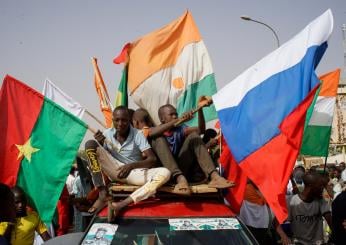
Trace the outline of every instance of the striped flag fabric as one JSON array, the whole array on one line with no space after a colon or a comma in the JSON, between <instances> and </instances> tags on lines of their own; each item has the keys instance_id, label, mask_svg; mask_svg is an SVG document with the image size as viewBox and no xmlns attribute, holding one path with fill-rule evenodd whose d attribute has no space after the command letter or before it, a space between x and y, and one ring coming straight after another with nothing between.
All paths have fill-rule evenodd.
<instances>
[{"instance_id":1,"label":"striped flag fabric","mask_svg":"<svg viewBox=\"0 0 346 245\"><path fill-rule=\"evenodd\" d=\"M128 86L130 94L134 101L138 106L146 109L150 114L156 124L160 124L158 116L158 110L160 106L169 103L176 107L179 114L196 108L198 103L198 98L202 95L212 96L217 90L211 62L208 52L197 27L190 12L186 11L181 17L160 29L150 33L138 39L130 44L127 52L128 62ZM214 106L203 109L206 121L209 121L217 117ZM192 125L197 125L197 118L188 122ZM117 57L124 57L123 54ZM115 58L114 62L117 63Z\"/></svg>"},{"instance_id":2,"label":"striped flag fabric","mask_svg":"<svg viewBox=\"0 0 346 245\"><path fill-rule=\"evenodd\" d=\"M110 101L107 89L103 79L97 63L97 59L93 57L92 59L92 63L94 70L94 82L95 88L99 97L100 103L101 112L103 113L105 120L105 121L107 128L113 127L112 126L112 114L113 108L110 102Z\"/></svg>"},{"instance_id":3,"label":"striped flag fabric","mask_svg":"<svg viewBox=\"0 0 346 245\"><path fill-rule=\"evenodd\" d=\"M304 130L303 141L301 149L301 154L305 155L316 156L321 156L325 157L328 156L328 150L331 132L334 111L335 107L337 91L340 78L340 69L336 69L336 70L321 76L320 79L322 81L320 90L315 99L313 104L309 108L306 121L306 126Z\"/></svg>"},{"instance_id":4,"label":"striped flag fabric","mask_svg":"<svg viewBox=\"0 0 346 245\"><path fill-rule=\"evenodd\" d=\"M287 217L287 211L285 195L288 181L299 152L301 145L307 109L311 104L320 83L315 70L327 47L327 41L333 29L333 17L330 9L313 21L298 34L279 48L248 69L213 96L213 100L216 107L224 136L236 162L245 173L257 186L275 214L279 222L283 222Z\"/></svg>"}]
</instances>

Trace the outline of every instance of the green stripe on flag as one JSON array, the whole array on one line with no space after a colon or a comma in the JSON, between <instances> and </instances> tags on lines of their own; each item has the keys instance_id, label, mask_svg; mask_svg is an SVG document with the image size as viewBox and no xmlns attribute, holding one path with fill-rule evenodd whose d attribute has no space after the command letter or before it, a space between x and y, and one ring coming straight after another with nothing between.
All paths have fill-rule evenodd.
<instances>
[{"instance_id":1,"label":"green stripe on flag","mask_svg":"<svg viewBox=\"0 0 346 245\"><path fill-rule=\"evenodd\" d=\"M327 156L328 152L329 143L331 132L331 127L325 126L314 126L308 125L304 132L304 133L301 150L301 154L305 155L316 156Z\"/></svg>"},{"instance_id":2,"label":"green stripe on flag","mask_svg":"<svg viewBox=\"0 0 346 245\"><path fill-rule=\"evenodd\" d=\"M128 106L128 102L127 85L127 68L126 66L123 70L122 75L121 81L120 81L118 89L116 94L115 107L120 106Z\"/></svg>"},{"instance_id":3,"label":"green stripe on flag","mask_svg":"<svg viewBox=\"0 0 346 245\"><path fill-rule=\"evenodd\" d=\"M21 186L30 198L29 203L37 210L40 215L42 220L47 223L51 222L59 198L69 172L87 128L86 124L50 100L45 98L44 103L30 138L32 147L40 149L32 154L30 163L26 157L22 160L17 182L17 185Z\"/></svg>"},{"instance_id":4,"label":"green stripe on flag","mask_svg":"<svg viewBox=\"0 0 346 245\"><path fill-rule=\"evenodd\" d=\"M214 95L217 91L214 74L210 74L202 79L201 81L191 84L187 89L178 99L176 108L179 115L183 114L183 113L191 110L197 108L198 101L199 97L203 95L210 96ZM217 118L217 114L214 105L203 108L206 123L207 122ZM193 119L186 123L190 126L198 126L198 118L196 115Z\"/></svg>"}]
</instances>

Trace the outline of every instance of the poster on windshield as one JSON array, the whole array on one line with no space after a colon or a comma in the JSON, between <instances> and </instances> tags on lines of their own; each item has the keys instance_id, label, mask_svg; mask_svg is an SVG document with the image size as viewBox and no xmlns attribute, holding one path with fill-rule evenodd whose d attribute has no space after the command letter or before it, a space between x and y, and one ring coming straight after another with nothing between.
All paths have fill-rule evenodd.
<instances>
[{"instance_id":1,"label":"poster on windshield","mask_svg":"<svg viewBox=\"0 0 346 245\"><path fill-rule=\"evenodd\" d=\"M119 226L115 224L101 223L94 223L88 232L82 243L82 245L110 245L113 239L113 237L118 227Z\"/></svg>"},{"instance_id":2,"label":"poster on windshield","mask_svg":"<svg viewBox=\"0 0 346 245\"><path fill-rule=\"evenodd\" d=\"M189 230L215 230L236 229L241 229L241 226L239 222L236 218L185 218L183 219L169 219L170 230L172 231Z\"/></svg>"}]
</instances>

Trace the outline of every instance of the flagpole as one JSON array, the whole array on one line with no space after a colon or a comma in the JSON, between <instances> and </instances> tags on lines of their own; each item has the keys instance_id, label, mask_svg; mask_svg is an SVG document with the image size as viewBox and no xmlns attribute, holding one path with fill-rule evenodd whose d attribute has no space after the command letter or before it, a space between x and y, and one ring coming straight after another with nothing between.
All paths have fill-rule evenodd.
<instances>
[{"instance_id":1,"label":"flagpole","mask_svg":"<svg viewBox=\"0 0 346 245\"><path fill-rule=\"evenodd\" d=\"M329 145L330 141L328 144L328 145L325 158L324 168L323 173L325 173L326 172L327 160L329 153Z\"/></svg>"},{"instance_id":2,"label":"flagpole","mask_svg":"<svg viewBox=\"0 0 346 245\"><path fill-rule=\"evenodd\" d=\"M323 173L327 172L326 171L327 161L328 154L326 157L325 155L325 160Z\"/></svg>"},{"instance_id":3,"label":"flagpole","mask_svg":"<svg viewBox=\"0 0 346 245\"><path fill-rule=\"evenodd\" d=\"M105 124L102 122L91 113L87 110L85 110L86 113L100 124L102 127L107 128Z\"/></svg>"},{"instance_id":4,"label":"flagpole","mask_svg":"<svg viewBox=\"0 0 346 245\"><path fill-rule=\"evenodd\" d=\"M203 108L205 105L198 105L198 107L192 110L191 113L194 114ZM174 125L176 127L178 126L186 120L184 118L180 118ZM207 96L207 99L210 100L212 100L210 99L212 98Z\"/></svg>"}]
</instances>

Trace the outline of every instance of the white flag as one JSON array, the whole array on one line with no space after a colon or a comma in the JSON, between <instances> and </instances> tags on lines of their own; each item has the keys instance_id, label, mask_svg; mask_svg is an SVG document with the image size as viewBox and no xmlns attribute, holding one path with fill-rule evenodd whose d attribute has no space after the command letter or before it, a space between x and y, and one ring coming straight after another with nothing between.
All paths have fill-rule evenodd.
<instances>
[{"instance_id":1,"label":"white flag","mask_svg":"<svg viewBox=\"0 0 346 245\"><path fill-rule=\"evenodd\" d=\"M81 119L83 115L85 110L79 103L75 101L68 95L59 88L53 83L50 80L46 79L44 85L43 91L43 95L50 99L71 113L77 117Z\"/></svg>"}]
</instances>

